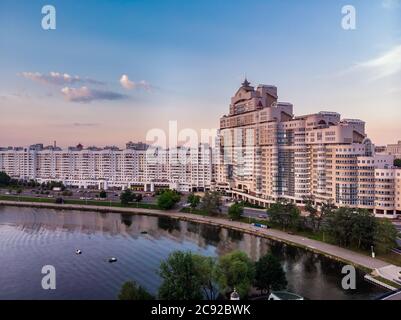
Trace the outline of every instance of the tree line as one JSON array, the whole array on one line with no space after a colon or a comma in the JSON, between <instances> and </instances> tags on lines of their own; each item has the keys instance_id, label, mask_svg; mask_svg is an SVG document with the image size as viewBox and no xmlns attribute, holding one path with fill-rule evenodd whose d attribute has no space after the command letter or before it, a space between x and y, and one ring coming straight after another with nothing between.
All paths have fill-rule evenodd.
<instances>
[{"instance_id":1,"label":"tree line","mask_svg":"<svg viewBox=\"0 0 401 320\"><path fill-rule=\"evenodd\" d=\"M373 213L365 209L357 209L349 207L336 208L330 200L318 206L312 197L305 197L305 211L309 214L303 217L300 210L296 205L285 200L281 200L271 206L268 212L271 224L283 230L307 231L314 235L322 235L326 237L323 240L345 247L363 250L369 250L373 248L377 253L386 253L396 246L397 231L393 224L387 219L377 219Z\"/></svg>"},{"instance_id":2,"label":"tree line","mask_svg":"<svg viewBox=\"0 0 401 320\"><path fill-rule=\"evenodd\" d=\"M160 264L159 274L162 279L157 298L163 300L205 300L228 299L231 293L236 290L242 299L247 298L252 288L258 289L261 294L268 294L272 290L284 290L287 285L286 275L278 259L269 253L256 262L252 262L244 252L234 251L218 258L199 255L189 252L177 251L170 254L168 258ZM123 300L148 300L156 298L135 282L130 281L123 284L118 299Z\"/></svg>"}]
</instances>

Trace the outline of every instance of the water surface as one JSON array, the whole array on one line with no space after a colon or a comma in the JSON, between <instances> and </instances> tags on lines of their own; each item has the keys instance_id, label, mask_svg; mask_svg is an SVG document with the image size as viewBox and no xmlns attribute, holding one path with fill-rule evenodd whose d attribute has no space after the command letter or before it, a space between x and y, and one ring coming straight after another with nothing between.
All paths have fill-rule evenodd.
<instances>
[{"instance_id":1,"label":"water surface","mask_svg":"<svg viewBox=\"0 0 401 320\"><path fill-rule=\"evenodd\" d=\"M238 249L247 253L251 259L255 260L271 250L280 260L286 272L289 290L310 299L372 299L382 294L382 290L363 280L363 273L357 272L357 290L345 291L341 288L342 264L311 252L269 240L231 230L164 218L141 216L130 216L112 213L104 213L9 207L0 207L0 299L115 299L123 282L130 280L135 280L155 295L161 282L158 272L159 263L175 250L184 250L216 257ZM41 286L41 270L44 265L53 265L57 270L57 290L43 290ZM112 265L106 261L110 257L118 257L118 262ZM74 254L77 248L82 249L83 255Z\"/></svg>"}]
</instances>

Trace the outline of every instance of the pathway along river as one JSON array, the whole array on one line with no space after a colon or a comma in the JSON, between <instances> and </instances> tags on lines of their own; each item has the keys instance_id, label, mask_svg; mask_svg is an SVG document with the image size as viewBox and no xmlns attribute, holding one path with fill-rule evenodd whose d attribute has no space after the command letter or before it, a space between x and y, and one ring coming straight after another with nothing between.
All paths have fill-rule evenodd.
<instances>
[{"instance_id":1,"label":"pathway along river","mask_svg":"<svg viewBox=\"0 0 401 320\"><path fill-rule=\"evenodd\" d=\"M247 253L251 259L256 260L269 251L273 252L280 260L286 272L289 290L310 299L373 299L381 295L384 291L365 281L362 272L357 273L357 289L346 291L341 288L341 271L343 264L306 250L232 230L165 218L136 215L107 214L94 212L66 211L43 209L0 206L0 299L115 299L123 282L133 279L156 295L161 280L158 274L159 263L175 250L188 250L204 255L219 256L238 249ZM44 265L52 265L56 268L57 282L57 290L43 290L41 286L42 275L41 270ZM117 257L119 262L112 264L107 262L108 257ZM83 251L81 256L74 253L78 248Z\"/></svg>"}]
</instances>

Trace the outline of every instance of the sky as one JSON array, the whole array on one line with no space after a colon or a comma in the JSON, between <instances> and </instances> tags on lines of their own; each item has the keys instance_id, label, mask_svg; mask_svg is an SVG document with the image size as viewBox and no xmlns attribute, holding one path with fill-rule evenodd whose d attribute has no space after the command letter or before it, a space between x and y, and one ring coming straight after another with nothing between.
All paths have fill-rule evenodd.
<instances>
[{"instance_id":1,"label":"sky","mask_svg":"<svg viewBox=\"0 0 401 320\"><path fill-rule=\"evenodd\" d=\"M148 131L156 127L167 131L169 121L177 121L179 129L191 128L196 130L218 128L220 117L228 112L230 100L246 76L253 85L269 84L278 86L279 100L293 103L295 115L326 111L340 112L344 118L356 118L366 121L367 134L377 145L393 143L401 139L401 0L326 0L252 0L126 0L44 1L0 0L0 146L26 146L34 143L57 144L64 147L81 143L85 145L123 145L129 140L144 141ZM53 5L56 10L56 30L42 29L43 5ZM354 5L356 15L355 30L345 30L342 26L344 5Z\"/></svg>"}]
</instances>

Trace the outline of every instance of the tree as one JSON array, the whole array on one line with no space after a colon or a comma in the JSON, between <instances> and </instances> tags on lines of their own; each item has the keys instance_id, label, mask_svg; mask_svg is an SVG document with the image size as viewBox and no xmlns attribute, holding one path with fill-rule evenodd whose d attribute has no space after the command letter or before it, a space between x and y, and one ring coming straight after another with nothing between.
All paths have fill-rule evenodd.
<instances>
[{"instance_id":1,"label":"tree","mask_svg":"<svg viewBox=\"0 0 401 320\"><path fill-rule=\"evenodd\" d=\"M107 192L105 190L101 190L99 194L99 197L103 199L107 198Z\"/></svg>"},{"instance_id":2,"label":"tree","mask_svg":"<svg viewBox=\"0 0 401 320\"><path fill-rule=\"evenodd\" d=\"M397 168L401 168L401 159L395 159L394 162L394 166L399 167Z\"/></svg>"},{"instance_id":3,"label":"tree","mask_svg":"<svg viewBox=\"0 0 401 320\"><path fill-rule=\"evenodd\" d=\"M131 202L133 201L133 194L131 190L130 189L126 189L125 191L120 194L120 198L122 206L123 205L127 205Z\"/></svg>"},{"instance_id":4,"label":"tree","mask_svg":"<svg viewBox=\"0 0 401 320\"><path fill-rule=\"evenodd\" d=\"M163 261L160 266L160 275L163 281L159 289L159 298L165 300L199 300L203 298L201 288L202 284L202 280L197 267L194 262L193 255L189 252L184 252L178 251L171 254L166 261Z\"/></svg>"},{"instance_id":5,"label":"tree","mask_svg":"<svg viewBox=\"0 0 401 320\"><path fill-rule=\"evenodd\" d=\"M195 209L199 204L200 202L200 198L201 200L200 196L196 195L193 193L191 193L188 197L188 201L191 207L191 208Z\"/></svg>"},{"instance_id":6,"label":"tree","mask_svg":"<svg viewBox=\"0 0 401 320\"><path fill-rule=\"evenodd\" d=\"M359 249L369 249L374 241L374 237L376 225L377 222L373 214L366 210L359 209L354 211L350 223L352 226L352 234L351 239L352 245L357 247Z\"/></svg>"},{"instance_id":7,"label":"tree","mask_svg":"<svg viewBox=\"0 0 401 320\"><path fill-rule=\"evenodd\" d=\"M321 229L322 222L324 221L326 217L332 215L335 209L335 206L332 199L330 199L322 203L319 214L317 218L317 231L320 231Z\"/></svg>"},{"instance_id":8,"label":"tree","mask_svg":"<svg viewBox=\"0 0 401 320\"><path fill-rule=\"evenodd\" d=\"M235 251L220 257L217 265L215 271L215 276L220 289L223 294L227 294L231 292L236 289L239 294L242 298L247 296L250 289L252 285L254 277L254 266L252 262L245 253L239 251Z\"/></svg>"},{"instance_id":9,"label":"tree","mask_svg":"<svg viewBox=\"0 0 401 320\"><path fill-rule=\"evenodd\" d=\"M228 210L228 214L230 218L230 219L234 220L238 220L242 217L243 213L244 210L242 205L237 203L236 203L232 205L231 205Z\"/></svg>"},{"instance_id":10,"label":"tree","mask_svg":"<svg viewBox=\"0 0 401 320\"><path fill-rule=\"evenodd\" d=\"M202 200L201 205L202 210L211 215L217 215L220 211L221 201L221 197L220 193L216 191L212 192L207 191L204 196Z\"/></svg>"},{"instance_id":11,"label":"tree","mask_svg":"<svg viewBox=\"0 0 401 320\"><path fill-rule=\"evenodd\" d=\"M314 230L314 232L317 228L317 222L318 210L315 204L315 199L313 195L309 195L311 196L304 196L305 208L305 209L309 214L309 220L312 230Z\"/></svg>"},{"instance_id":12,"label":"tree","mask_svg":"<svg viewBox=\"0 0 401 320\"><path fill-rule=\"evenodd\" d=\"M255 264L255 287L259 289L263 295L265 293L269 294L271 290L282 290L286 288L287 284L286 276L284 271L279 261L271 254L267 254L258 260Z\"/></svg>"},{"instance_id":13,"label":"tree","mask_svg":"<svg viewBox=\"0 0 401 320\"><path fill-rule=\"evenodd\" d=\"M397 232L392 223L386 220L381 220L374 217L373 213L363 209L354 209L346 207L338 209L328 216L326 220L325 230L328 232L338 245L346 247L354 247L360 249L369 250L373 246L377 247L377 252L385 252L394 247L396 238Z\"/></svg>"},{"instance_id":14,"label":"tree","mask_svg":"<svg viewBox=\"0 0 401 320\"><path fill-rule=\"evenodd\" d=\"M374 237L374 242L375 250L379 253L387 253L396 246L396 241L398 232L393 224L389 220L385 219L377 219Z\"/></svg>"},{"instance_id":15,"label":"tree","mask_svg":"<svg viewBox=\"0 0 401 320\"><path fill-rule=\"evenodd\" d=\"M143 199L143 195L140 193L138 193L134 195L134 200L137 202L141 202Z\"/></svg>"},{"instance_id":16,"label":"tree","mask_svg":"<svg viewBox=\"0 0 401 320\"><path fill-rule=\"evenodd\" d=\"M9 186L11 181L11 178L12 177L8 176L8 174L4 172L0 172L0 187L4 187Z\"/></svg>"},{"instance_id":17,"label":"tree","mask_svg":"<svg viewBox=\"0 0 401 320\"><path fill-rule=\"evenodd\" d=\"M158 207L164 210L169 210L173 208L175 204L179 202L180 200L180 195L176 192L172 190L165 190L162 194L158 196L157 203Z\"/></svg>"},{"instance_id":18,"label":"tree","mask_svg":"<svg viewBox=\"0 0 401 320\"><path fill-rule=\"evenodd\" d=\"M119 301L120 300L154 300L154 297L149 293L143 287L138 285L135 281L129 281L124 283L122 287L118 296Z\"/></svg>"},{"instance_id":19,"label":"tree","mask_svg":"<svg viewBox=\"0 0 401 320\"><path fill-rule=\"evenodd\" d=\"M328 216L326 220L327 222L325 226L325 230L335 241L338 245L347 247L351 245L352 231L353 233L352 227L353 209L347 207L343 207L338 209L329 216Z\"/></svg>"},{"instance_id":20,"label":"tree","mask_svg":"<svg viewBox=\"0 0 401 320\"><path fill-rule=\"evenodd\" d=\"M216 265L216 260L211 257L207 257L199 255L193 255L194 264L200 277L202 290L207 300L216 300L218 293L218 289L216 285L214 276L214 272Z\"/></svg>"},{"instance_id":21,"label":"tree","mask_svg":"<svg viewBox=\"0 0 401 320\"><path fill-rule=\"evenodd\" d=\"M284 230L288 228L294 228L298 227L298 225L300 218L300 211L296 205L287 201L283 199L273 204L268 211L270 218L271 223L275 224L279 226Z\"/></svg>"}]
</instances>

